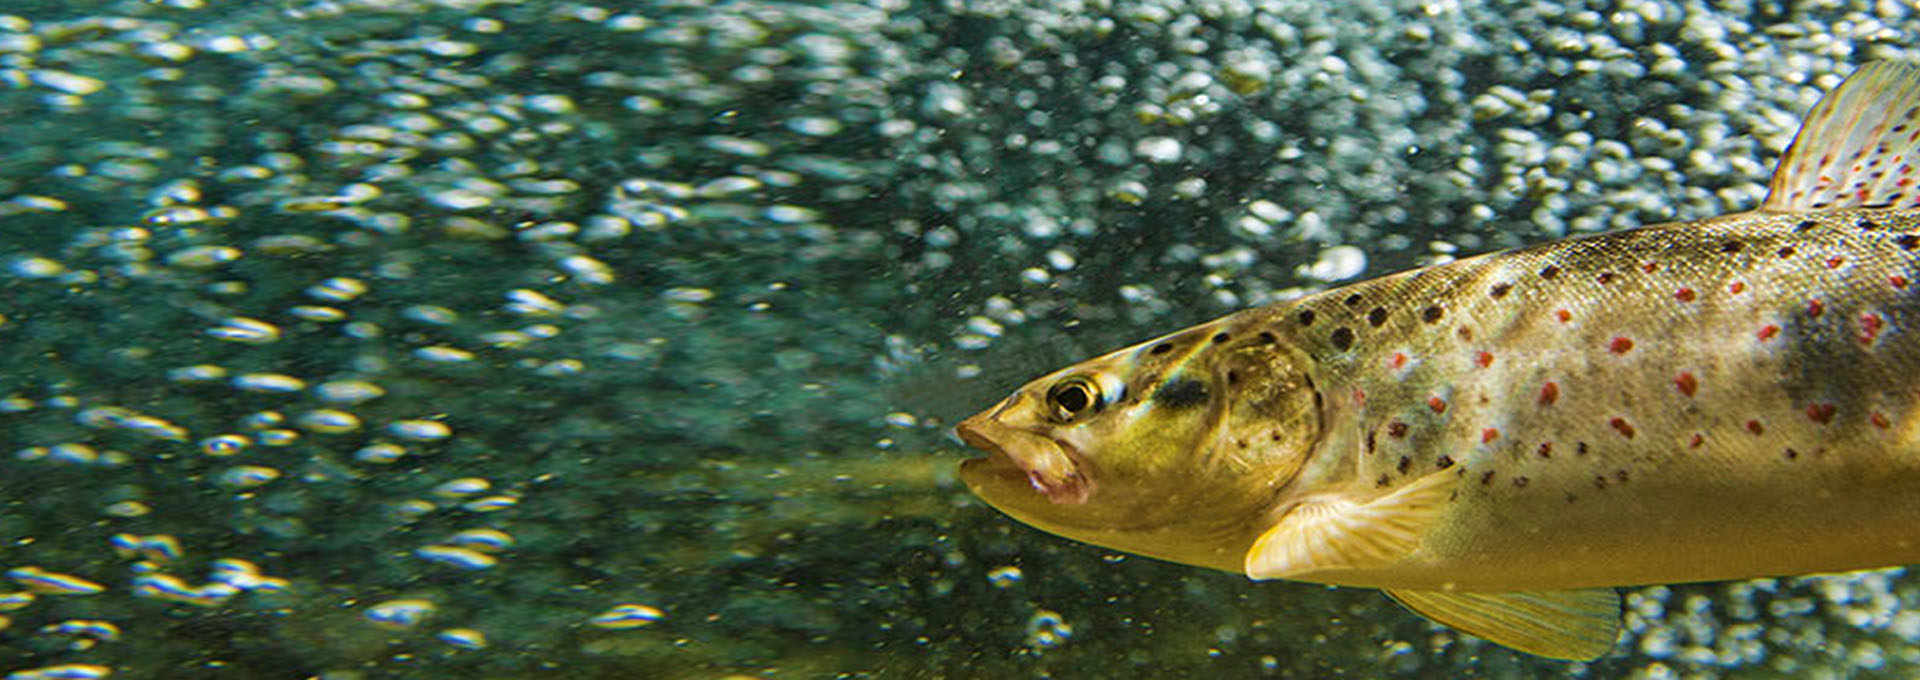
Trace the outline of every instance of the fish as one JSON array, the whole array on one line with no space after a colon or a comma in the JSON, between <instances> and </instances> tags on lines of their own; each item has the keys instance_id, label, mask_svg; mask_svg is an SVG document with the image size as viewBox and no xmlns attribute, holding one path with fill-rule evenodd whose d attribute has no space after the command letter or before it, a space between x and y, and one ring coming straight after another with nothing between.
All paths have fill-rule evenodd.
<instances>
[{"instance_id":1,"label":"fish","mask_svg":"<svg viewBox=\"0 0 1920 680\"><path fill-rule=\"evenodd\" d=\"M1621 631L1620 587L1844 571L1920 563L1920 187L1920 67L1882 60L1861 66L1813 106L1775 170L1765 199L1751 211L1557 240L1413 269L1242 311L1050 372L954 427L959 440L987 455L962 462L958 474L971 492L1010 518L1061 537L1151 558L1273 579L1376 589L1432 621L1525 653L1565 660L1594 660L1612 649Z\"/></svg>"}]
</instances>

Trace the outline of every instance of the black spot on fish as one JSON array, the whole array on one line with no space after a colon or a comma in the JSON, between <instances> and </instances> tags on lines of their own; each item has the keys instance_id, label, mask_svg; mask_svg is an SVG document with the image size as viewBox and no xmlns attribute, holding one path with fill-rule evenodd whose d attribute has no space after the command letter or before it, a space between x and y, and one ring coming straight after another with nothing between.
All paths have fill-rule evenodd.
<instances>
[{"instance_id":1,"label":"black spot on fish","mask_svg":"<svg viewBox=\"0 0 1920 680\"><path fill-rule=\"evenodd\" d=\"M1541 278L1550 280L1558 277L1560 270L1557 266L1549 265L1539 270L1538 274Z\"/></svg>"},{"instance_id":2,"label":"black spot on fish","mask_svg":"<svg viewBox=\"0 0 1920 680\"><path fill-rule=\"evenodd\" d=\"M1376 480L1376 486L1383 488L1389 486L1390 482L1390 477L1386 474L1382 473Z\"/></svg>"},{"instance_id":3,"label":"black spot on fish","mask_svg":"<svg viewBox=\"0 0 1920 680\"><path fill-rule=\"evenodd\" d=\"M1348 349L1352 346L1354 339L1354 332L1349 328L1344 326L1335 329L1329 336L1330 341L1336 349L1344 351Z\"/></svg>"},{"instance_id":4,"label":"black spot on fish","mask_svg":"<svg viewBox=\"0 0 1920 680\"><path fill-rule=\"evenodd\" d=\"M1367 318L1370 325L1377 327L1381 326L1385 321L1387 317L1387 311L1382 307L1375 307L1369 313Z\"/></svg>"},{"instance_id":5,"label":"black spot on fish","mask_svg":"<svg viewBox=\"0 0 1920 680\"><path fill-rule=\"evenodd\" d=\"M1411 463L1410 457L1402 456L1399 460L1396 470L1403 475L1409 471Z\"/></svg>"},{"instance_id":6,"label":"black spot on fish","mask_svg":"<svg viewBox=\"0 0 1920 680\"><path fill-rule=\"evenodd\" d=\"M1798 458L1799 454L1794 448L1786 448L1784 451L1784 457L1788 460L1795 460Z\"/></svg>"},{"instance_id":7,"label":"black spot on fish","mask_svg":"<svg viewBox=\"0 0 1920 680\"><path fill-rule=\"evenodd\" d=\"M1793 256L1796 251L1792 246L1783 246L1776 253L1779 258L1787 258Z\"/></svg>"},{"instance_id":8,"label":"black spot on fish","mask_svg":"<svg viewBox=\"0 0 1920 680\"><path fill-rule=\"evenodd\" d=\"M1172 409L1181 409L1205 403L1208 397L1206 386L1199 381L1187 378L1176 377L1169 380L1153 393L1153 398L1156 403Z\"/></svg>"},{"instance_id":9,"label":"black spot on fish","mask_svg":"<svg viewBox=\"0 0 1920 680\"><path fill-rule=\"evenodd\" d=\"M1376 431L1372 430L1369 430L1366 435L1365 442L1365 448L1367 453L1374 453L1376 446Z\"/></svg>"},{"instance_id":10,"label":"black spot on fish","mask_svg":"<svg viewBox=\"0 0 1920 680\"><path fill-rule=\"evenodd\" d=\"M1345 304L1350 307L1357 307L1363 302L1363 295L1355 293L1348 296L1344 301Z\"/></svg>"},{"instance_id":11,"label":"black spot on fish","mask_svg":"<svg viewBox=\"0 0 1920 680\"><path fill-rule=\"evenodd\" d=\"M1490 470L1483 473L1480 479L1480 483L1484 486L1490 484L1495 475L1495 471Z\"/></svg>"},{"instance_id":12,"label":"black spot on fish","mask_svg":"<svg viewBox=\"0 0 1920 680\"><path fill-rule=\"evenodd\" d=\"M1593 484L1596 489L1603 490L1607 487L1607 481L1605 476L1601 475L1596 475L1593 479Z\"/></svg>"},{"instance_id":13,"label":"black spot on fish","mask_svg":"<svg viewBox=\"0 0 1920 680\"><path fill-rule=\"evenodd\" d=\"M1450 456L1442 454L1436 460L1436 466L1440 469L1446 469L1451 467L1455 464L1453 460Z\"/></svg>"},{"instance_id":14,"label":"black spot on fish","mask_svg":"<svg viewBox=\"0 0 1920 680\"><path fill-rule=\"evenodd\" d=\"M1501 299L1509 293L1512 286L1510 283L1500 283L1492 286L1489 290L1489 295L1494 299Z\"/></svg>"},{"instance_id":15,"label":"black spot on fish","mask_svg":"<svg viewBox=\"0 0 1920 680\"><path fill-rule=\"evenodd\" d=\"M1268 344L1272 344L1277 342L1277 338L1272 332L1261 332L1258 337L1261 343Z\"/></svg>"},{"instance_id":16,"label":"black spot on fish","mask_svg":"<svg viewBox=\"0 0 1920 680\"><path fill-rule=\"evenodd\" d=\"M1316 315L1313 310L1301 310L1297 315L1297 320L1300 325L1305 326L1310 326L1315 321Z\"/></svg>"},{"instance_id":17,"label":"black spot on fish","mask_svg":"<svg viewBox=\"0 0 1920 680\"><path fill-rule=\"evenodd\" d=\"M1576 455L1586 455L1588 452L1588 443L1581 441L1583 442L1577 442L1576 447Z\"/></svg>"},{"instance_id":18,"label":"black spot on fish","mask_svg":"<svg viewBox=\"0 0 1920 680\"><path fill-rule=\"evenodd\" d=\"M1610 272L1602 272L1596 276L1596 282L1602 284L1607 284L1612 282L1616 278L1614 273Z\"/></svg>"},{"instance_id":19,"label":"black spot on fish","mask_svg":"<svg viewBox=\"0 0 1920 680\"><path fill-rule=\"evenodd\" d=\"M1816 227L1817 223L1813 220L1803 220L1796 225L1794 231L1796 233L1802 233L1810 230Z\"/></svg>"},{"instance_id":20,"label":"black spot on fish","mask_svg":"<svg viewBox=\"0 0 1920 680\"><path fill-rule=\"evenodd\" d=\"M1163 342L1151 347L1150 354L1159 355L1169 352L1172 348L1171 344Z\"/></svg>"},{"instance_id":21,"label":"black spot on fish","mask_svg":"<svg viewBox=\"0 0 1920 680\"><path fill-rule=\"evenodd\" d=\"M1239 374L1235 371L1229 370L1226 375L1226 380L1229 385L1233 385L1239 383Z\"/></svg>"},{"instance_id":22,"label":"black spot on fish","mask_svg":"<svg viewBox=\"0 0 1920 680\"><path fill-rule=\"evenodd\" d=\"M1719 249L1719 252L1727 254L1737 253L1743 249L1744 243L1737 241L1729 241L1722 244Z\"/></svg>"},{"instance_id":23,"label":"black spot on fish","mask_svg":"<svg viewBox=\"0 0 1920 680\"><path fill-rule=\"evenodd\" d=\"M1225 332L1220 332L1211 337L1211 343L1218 344L1224 343L1230 339L1230 335Z\"/></svg>"},{"instance_id":24,"label":"black spot on fish","mask_svg":"<svg viewBox=\"0 0 1920 680\"><path fill-rule=\"evenodd\" d=\"M1431 324L1439 321L1444 315L1443 309L1436 305L1425 308L1422 312L1422 318L1423 322Z\"/></svg>"},{"instance_id":25,"label":"black spot on fish","mask_svg":"<svg viewBox=\"0 0 1920 680\"><path fill-rule=\"evenodd\" d=\"M1615 479L1622 484L1629 480L1629 472L1625 469L1617 469L1615 473Z\"/></svg>"},{"instance_id":26,"label":"black spot on fish","mask_svg":"<svg viewBox=\"0 0 1920 680\"><path fill-rule=\"evenodd\" d=\"M1878 224L1869 218L1861 218L1857 223L1858 227L1863 230L1874 230L1879 228Z\"/></svg>"},{"instance_id":27,"label":"black spot on fish","mask_svg":"<svg viewBox=\"0 0 1920 680\"><path fill-rule=\"evenodd\" d=\"M1525 488L1529 483L1529 478L1525 476L1518 476L1511 481L1516 488Z\"/></svg>"},{"instance_id":28,"label":"black spot on fish","mask_svg":"<svg viewBox=\"0 0 1920 680\"><path fill-rule=\"evenodd\" d=\"M1920 237L1912 234L1904 234L1896 238L1895 242L1901 248L1905 250L1912 250L1920 246Z\"/></svg>"}]
</instances>

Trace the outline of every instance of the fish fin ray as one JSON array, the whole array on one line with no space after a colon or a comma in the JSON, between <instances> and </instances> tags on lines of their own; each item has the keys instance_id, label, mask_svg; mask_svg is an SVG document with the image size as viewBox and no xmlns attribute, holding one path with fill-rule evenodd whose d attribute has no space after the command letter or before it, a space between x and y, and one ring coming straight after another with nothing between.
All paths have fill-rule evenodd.
<instances>
[{"instance_id":1,"label":"fish fin ray","mask_svg":"<svg viewBox=\"0 0 1920 680\"><path fill-rule=\"evenodd\" d=\"M1611 588L1486 593L1391 589L1384 592L1402 606L1436 622L1516 650L1540 656L1566 660L1591 660L1606 654L1614 645L1621 629L1620 596Z\"/></svg>"},{"instance_id":2,"label":"fish fin ray","mask_svg":"<svg viewBox=\"0 0 1920 680\"><path fill-rule=\"evenodd\" d=\"M1245 573L1253 579L1289 578L1312 572L1370 568L1392 563L1412 552L1425 532L1437 520L1459 476L1454 471L1442 469L1381 497L1363 502L1336 495L1310 499L1292 509L1255 541L1245 558Z\"/></svg>"},{"instance_id":3,"label":"fish fin ray","mask_svg":"<svg viewBox=\"0 0 1920 680\"><path fill-rule=\"evenodd\" d=\"M1759 208L1763 211L1798 213L1873 207L1920 207L1920 146L1920 66L1884 61L1863 65L1817 103L1808 114L1770 181L1768 195Z\"/></svg>"}]
</instances>

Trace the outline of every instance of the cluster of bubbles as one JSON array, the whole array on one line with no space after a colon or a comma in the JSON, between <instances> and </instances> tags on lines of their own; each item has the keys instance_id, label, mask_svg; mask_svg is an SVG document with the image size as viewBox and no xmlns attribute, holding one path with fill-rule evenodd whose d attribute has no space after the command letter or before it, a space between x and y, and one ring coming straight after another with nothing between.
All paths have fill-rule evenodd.
<instances>
[{"instance_id":1,"label":"cluster of bubbles","mask_svg":"<svg viewBox=\"0 0 1920 680\"><path fill-rule=\"evenodd\" d=\"M942 428L1026 375L1115 343L1332 283L1495 246L1749 207L1801 112L1854 62L1915 56L1896 39L1920 24L1895 2L1694 3L1330 3L1296 0L903 3L505 2L378 0L225 3L128 0L0 14L0 289L0 540L0 671L22 678L138 676L214 662L239 674L334 677L540 670L839 673L991 661L1008 673L1120 667L1180 676L1210 667L1298 676L1542 668L1407 618L1367 593L1330 593L1115 558L1010 529L955 487ZM1745 669L1910 668L1920 625L1899 611L1914 591L1883 571L1871 587L1791 580L1748 591L1693 587L1637 593L1632 645L1590 669L1703 677Z\"/></svg>"}]
</instances>

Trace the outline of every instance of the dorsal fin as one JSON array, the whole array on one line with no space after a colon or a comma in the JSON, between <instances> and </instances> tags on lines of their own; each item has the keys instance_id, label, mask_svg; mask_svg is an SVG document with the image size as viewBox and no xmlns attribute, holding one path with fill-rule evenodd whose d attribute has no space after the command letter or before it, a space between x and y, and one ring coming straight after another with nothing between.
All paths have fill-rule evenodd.
<instances>
[{"instance_id":1,"label":"dorsal fin","mask_svg":"<svg viewBox=\"0 0 1920 680\"><path fill-rule=\"evenodd\" d=\"M1920 163L1920 67L1896 62L1873 62L1861 67L1814 105L1775 172L1760 210L1775 212L1813 212L1868 207L1920 207L1920 170L1914 167Z\"/></svg>"}]
</instances>

